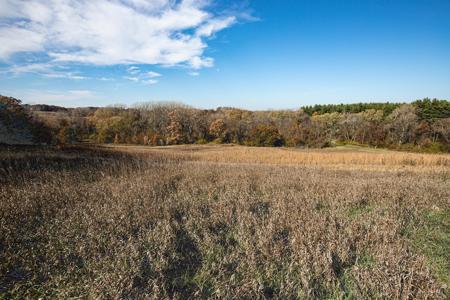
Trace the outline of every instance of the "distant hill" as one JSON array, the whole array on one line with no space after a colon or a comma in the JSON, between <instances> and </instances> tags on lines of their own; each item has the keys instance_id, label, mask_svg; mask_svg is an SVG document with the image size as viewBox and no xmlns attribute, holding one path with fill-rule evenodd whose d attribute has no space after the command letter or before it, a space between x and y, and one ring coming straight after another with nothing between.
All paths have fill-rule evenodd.
<instances>
[{"instance_id":1,"label":"distant hill","mask_svg":"<svg viewBox=\"0 0 450 300\"><path fill-rule=\"evenodd\" d=\"M54 112L58 112L60 111L67 112L68 108L63 107L59 106L50 105L42 104L23 104L24 109L31 111L37 111Z\"/></svg>"}]
</instances>

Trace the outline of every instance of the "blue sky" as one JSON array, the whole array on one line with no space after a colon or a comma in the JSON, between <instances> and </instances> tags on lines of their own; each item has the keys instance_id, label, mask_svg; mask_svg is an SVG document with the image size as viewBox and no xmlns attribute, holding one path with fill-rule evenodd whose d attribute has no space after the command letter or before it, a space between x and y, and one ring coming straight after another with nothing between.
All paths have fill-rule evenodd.
<instances>
[{"instance_id":1,"label":"blue sky","mask_svg":"<svg viewBox=\"0 0 450 300\"><path fill-rule=\"evenodd\" d=\"M383 101L411 101L425 97L450 99L450 1L446 0L314 0L305 1L297 0L214 1L196 0L81 0L77 1L35 0L0 0L0 94L14 96L28 103L43 103L67 106L100 106L118 103L129 105L145 101L179 101L196 107L207 108L230 106L253 109L292 108L313 104Z\"/></svg>"}]
</instances>

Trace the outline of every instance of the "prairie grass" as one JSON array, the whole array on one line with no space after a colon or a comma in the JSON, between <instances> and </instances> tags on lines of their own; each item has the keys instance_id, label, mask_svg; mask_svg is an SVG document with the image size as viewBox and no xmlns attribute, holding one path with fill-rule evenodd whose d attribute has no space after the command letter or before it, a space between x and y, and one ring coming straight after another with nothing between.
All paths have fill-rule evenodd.
<instances>
[{"instance_id":1,"label":"prairie grass","mask_svg":"<svg viewBox=\"0 0 450 300\"><path fill-rule=\"evenodd\" d=\"M71 148L58 151L51 149L7 149L0 151L0 298L29 298L174 299L209 298L232 299L406 299L413 298L445 299L448 295L449 275L448 260L449 240L450 160L448 155L429 155L383 151L335 150L305 150L219 146L152 147L112 147Z\"/></svg>"},{"instance_id":2,"label":"prairie grass","mask_svg":"<svg viewBox=\"0 0 450 300\"><path fill-rule=\"evenodd\" d=\"M115 146L107 148L132 153L163 153L172 157L198 161L222 163L286 165L293 166L299 165L320 166L335 169L355 169L391 171L406 170L416 172L423 172L448 171L450 167L450 156L446 154L423 154L392 151L381 149L358 147L340 147L325 149L300 150L293 148L271 148L236 146L237 145L215 146L178 146L156 147L134 146Z\"/></svg>"}]
</instances>

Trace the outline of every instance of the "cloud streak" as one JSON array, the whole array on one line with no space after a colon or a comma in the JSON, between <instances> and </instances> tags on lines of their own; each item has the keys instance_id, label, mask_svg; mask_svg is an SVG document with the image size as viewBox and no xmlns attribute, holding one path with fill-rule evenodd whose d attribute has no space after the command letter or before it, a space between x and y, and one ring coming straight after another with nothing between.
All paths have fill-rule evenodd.
<instances>
[{"instance_id":1,"label":"cloud streak","mask_svg":"<svg viewBox=\"0 0 450 300\"><path fill-rule=\"evenodd\" d=\"M207 47L207 40L220 31L234 24L237 19L233 16L217 16L208 11L208 0L185 0L179 1L165 0L0 0L0 60L8 62L14 55L31 53L39 55L52 63L77 63L99 65L135 64L163 65L168 66L183 65L195 69L212 66L214 62L213 58L204 55L204 51Z\"/></svg>"},{"instance_id":2,"label":"cloud streak","mask_svg":"<svg viewBox=\"0 0 450 300\"><path fill-rule=\"evenodd\" d=\"M14 74L14 75L26 73L31 73L38 74L45 77L50 78L63 78L76 80L91 79L98 79L96 78L91 78L83 76L78 73L59 69L55 65L48 63L32 63L34 64L19 65L15 65L11 66L5 70L0 70L0 73Z\"/></svg>"},{"instance_id":3,"label":"cloud streak","mask_svg":"<svg viewBox=\"0 0 450 300\"><path fill-rule=\"evenodd\" d=\"M0 74L14 75L18 75L26 73L36 74L48 78L61 78L73 80L85 80L89 79L91 80L110 81L114 81L114 78L100 77L91 77L82 75L78 72L68 70L68 67L59 66L53 63L30 63L32 64L14 65L0 69Z\"/></svg>"},{"instance_id":4,"label":"cloud streak","mask_svg":"<svg viewBox=\"0 0 450 300\"><path fill-rule=\"evenodd\" d=\"M128 66L127 72L131 75L129 76L125 76L124 79L126 79L130 81L143 83L148 85L152 85L157 83L159 81L155 78L158 78L162 76L162 74L152 71L144 72L138 67L134 66L130 66L129 68Z\"/></svg>"}]
</instances>

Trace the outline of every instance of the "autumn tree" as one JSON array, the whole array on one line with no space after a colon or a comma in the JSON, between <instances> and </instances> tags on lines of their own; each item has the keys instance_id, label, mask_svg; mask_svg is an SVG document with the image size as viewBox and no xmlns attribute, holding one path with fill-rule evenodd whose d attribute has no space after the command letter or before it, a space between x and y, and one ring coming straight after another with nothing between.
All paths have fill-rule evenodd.
<instances>
[{"instance_id":1,"label":"autumn tree","mask_svg":"<svg viewBox=\"0 0 450 300\"><path fill-rule=\"evenodd\" d=\"M450 142L450 118L445 118L437 120L436 121L432 123L431 128L432 132L432 136L433 142L435 142L439 141L443 143L449 144Z\"/></svg>"},{"instance_id":2,"label":"autumn tree","mask_svg":"<svg viewBox=\"0 0 450 300\"><path fill-rule=\"evenodd\" d=\"M259 146L270 146L279 147L284 145L284 139L279 132L277 127L272 123L270 124L259 124L253 131L251 142L252 145Z\"/></svg>"},{"instance_id":3,"label":"autumn tree","mask_svg":"<svg viewBox=\"0 0 450 300\"><path fill-rule=\"evenodd\" d=\"M230 108L231 109L222 110L223 114L221 116L226 124L230 142L242 144L250 138L250 133L251 129L254 125L255 121L253 112L245 110Z\"/></svg>"},{"instance_id":4,"label":"autumn tree","mask_svg":"<svg viewBox=\"0 0 450 300\"><path fill-rule=\"evenodd\" d=\"M416 114L416 110L413 105L405 104L398 108L393 111L389 116L388 120L389 122L387 126L389 130L391 139L395 142L399 144L404 144L413 141L415 135L415 131L417 126L417 122L418 118Z\"/></svg>"},{"instance_id":5,"label":"autumn tree","mask_svg":"<svg viewBox=\"0 0 450 300\"><path fill-rule=\"evenodd\" d=\"M291 121L285 125L289 127L284 130L280 130L281 134L286 138L286 144L289 146L295 146L293 147L301 146L305 146L309 144L311 125L311 118L303 110L299 110L293 114L293 116L288 120Z\"/></svg>"},{"instance_id":6,"label":"autumn tree","mask_svg":"<svg viewBox=\"0 0 450 300\"><path fill-rule=\"evenodd\" d=\"M383 126L384 116L383 110L369 109L360 113L362 118L362 122L357 129L358 134L358 142L363 144L367 143L375 146L383 144L386 136L386 132Z\"/></svg>"},{"instance_id":7,"label":"autumn tree","mask_svg":"<svg viewBox=\"0 0 450 300\"><path fill-rule=\"evenodd\" d=\"M216 119L210 124L209 129L208 131L210 136L214 139L220 142L228 142L227 135L228 137L228 133L225 121L222 119Z\"/></svg>"},{"instance_id":8,"label":"autumn tree","mask_svg":"<svg viewBox=\"0 0 450 300\"><path fill-rule=\"evenodd\" d=\"M171 110L168 115L170 122L168 126L167 127L167 136L166 140L168 144L182 144L187 142L187 137L184 126L183 114L180 109L176 109L172 111Z\"/></svg>"}]
</instances>

